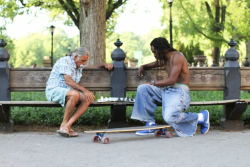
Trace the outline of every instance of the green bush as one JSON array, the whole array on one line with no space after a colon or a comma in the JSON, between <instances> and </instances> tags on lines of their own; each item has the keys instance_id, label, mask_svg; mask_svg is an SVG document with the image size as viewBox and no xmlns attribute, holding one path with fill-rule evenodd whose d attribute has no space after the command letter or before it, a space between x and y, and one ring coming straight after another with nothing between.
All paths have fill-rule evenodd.
<instances>
[{"instance_id":1,"label":"green bush","mask_svg":"<svg viewBox=\"0 0 250 167\"><path fill-rule=\"evenodd\" d=\"M200 47L199 43L198 43L194 45L193 40L190 44L185 46L185 44L183 43L178 44L176 48L179 51L183 53L183 54L186 58L189 64L192 65L193 62L196 67L197 63L194 59L194 56L197 55L204 55L204 51L201 50Z\"/></svg>"},{"instance_id":2,"label":"green bush","mask_svg":"<svg viewBox=\"0 0 250 167\"><path fill-rule=\"evenodd\" d=\"M12 107L11 111L14 122L21 125L32 124L45 125L56 126L60 125L63 118L64 108L60 107L51 108L49 107ZM110 107L89 107L85 113L74 123L80 125L107 125L107 123L110 118ZM193 112L197 113L203 110L210 110L210 120L212 125L219 125L220 118L223 116L223 105L210 105L208 106L192 106L188 108L187 112ZM191 91L191 101L214 101L223 99L223 91ZM11 97L12 101L46 101L45 92L12 92ZM143 125L141 121L129 119L132 113L133 106L129 106L127 109L126 116L128 121L130 125ZM159 124L165 124L165 123L162 117L162 108L158 106L154 114L156 122ZM250 109L248 108L246 112L243 114L242 119L246 124L250 124ZM246 91L241 91L241 99L250 99L250 94ZM127 96L131 97L136 95L136 92L127 92ZM102 95L96 95L96 100ZM106 92L105 96L110 96Z\"/></svg>"}]
</instances>

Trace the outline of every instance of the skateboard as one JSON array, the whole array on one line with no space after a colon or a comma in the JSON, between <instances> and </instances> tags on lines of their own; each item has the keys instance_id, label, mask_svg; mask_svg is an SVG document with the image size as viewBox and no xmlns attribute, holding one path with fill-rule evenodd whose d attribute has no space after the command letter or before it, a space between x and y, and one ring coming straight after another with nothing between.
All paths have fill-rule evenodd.
<instances>
[{"instance_id":1,"label":"skateboard","mask_svg":"<svg viewBox=\"0 0 250 167\"><path fill-rule=\"evenodd\" d=\"M170 132L167 132L166 128L170 128L172 126L166 125L158 125L154 126L147 126L129 127L121 128L105 129L99 130L83 131L86 133L96 133L96 134L92 139L93 142L97 142L101 141L104 144L108 144L109 142L109 138L105 137L104 136L105 133L111 133L126 132L130 132L144 130L157 129L154 133L155 136L158 137L162 136L163 134L166 138L170 138L174 135Z\"/></svg>"}]
</instances>

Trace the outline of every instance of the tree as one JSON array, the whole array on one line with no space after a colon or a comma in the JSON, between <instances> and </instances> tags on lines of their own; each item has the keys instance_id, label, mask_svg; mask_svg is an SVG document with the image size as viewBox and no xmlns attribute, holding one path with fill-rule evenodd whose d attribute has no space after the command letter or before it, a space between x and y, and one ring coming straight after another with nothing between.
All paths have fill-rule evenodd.
<instances>
[{"instance_id":1,"label":"tree","mask_svg":"<svg viewBox=\"0 0 250 167\"><path fill-rule=\"evenodd\" d=\"M81 0L81 9L80 18L82 18L80 22L80 37L81 45L85 45L90 52L91 56L90 54L89 64L98 64L102 62L105 62L105 40L106 34L105 36L106 21L104 15L105 17L105 1L103 0Z\"/></svg>"},{"instance_id":2,"label":"tree","mask_svg":"<svg viewBox=\"0 0 250 167\"><path fill-rule=\"evenodd\" d=\"M202 44L213 48L211 54L218 66L219 62L220 52L222 45L227 46L227 42L233 37L239 43L245 41L250 38L249 29L250 31L248 18L250 13L250 4L249 0L245 0L239 1L232 0L228 1L224 0L208 0L204 1L190 0L181 0L179 1L174 1L173 9L174 23L173 29L175 32L175 36L184 37L190 41L202 42ZM169 13L164 13L162 20L164 25L168 19ZM163 9L165 9L168 7L167 3L162 0L160 1L164 2ZM204 41L208 41L206 45ZM163 12L167 12L166 10Z\"/></svg>"},{"instance_id":3,"label":"tree","mask_svg":"<svg viewBox=\"0 0 250 167\"><path fill-rule=\"evenodd\" d=\"M90 64L97 64L105 61L105 27L108 32L112 32L114 29L114 25L116 21L117 15L117 9L123 5L129 0L82 0L78 1L72 0L57 0L59 1L47 0L42 1L40 0L28 0L24 2L23 0L8 1L0 0L2 7L0 11L0 17L10 18L8 19L12 20L16 15L25 13L30 11L31 7L35 7L48 10L51 14L52 19L59 19L64 20L64 24L70 25L74 25L79 28L80 34L80 41L81 45L85 45L90 52L91 57ZM68 17L64 19L63 14L66 13ZM107 29L106 26L106 21L108 24Z\"/></svg>"}]
</instances>

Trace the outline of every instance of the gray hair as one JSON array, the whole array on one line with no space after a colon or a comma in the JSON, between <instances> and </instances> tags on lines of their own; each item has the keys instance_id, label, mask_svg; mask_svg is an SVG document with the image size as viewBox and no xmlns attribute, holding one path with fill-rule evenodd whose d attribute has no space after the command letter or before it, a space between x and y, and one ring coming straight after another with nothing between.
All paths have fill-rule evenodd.
<instances>
[{"instance_id":1,"label":"gray hair","mask_svg":"<svg viewBox=\"0 0 250 167\"><path fill-rule=\"evenodd\" d=\"M73 56L78 55L78 57L80 57L84 55L88 55L89 57L89 53L87 49L83 46L82 46L78 48L76 48L73 52L72 50L72 54Z\"/></svg>"}]
</instances>

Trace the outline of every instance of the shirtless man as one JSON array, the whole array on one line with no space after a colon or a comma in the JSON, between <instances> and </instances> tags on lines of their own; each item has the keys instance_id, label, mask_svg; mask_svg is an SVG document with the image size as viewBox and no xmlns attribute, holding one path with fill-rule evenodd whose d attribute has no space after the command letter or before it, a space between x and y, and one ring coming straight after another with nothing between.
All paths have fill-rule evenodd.
<instances>
[{"instance_id":1,"label":"shirtless man","mask_svg":"<svg viewBox=\"0 0 250 167\"><path fill-rule=\"evenodd\" d=\"M141 85L139 85L131 118L146 122L146 126L150 126L155 125L154 114L153 114L157 106L156 102L162 103L162 114L165 122L172 126L178 136L182 137L193 136L197 128L197 124L201 124L201 133L204 134L208 132L210 124L209 121L209 112L206 110L202 111L199 113L183 112L188 108L190 103L189 84L189 71L187 62L183 54L172 47L165 38L160 37L155 39L150 43L151 49L157 61L141 66L138 71L138 77L143 77L143 72L145 69L165 66L166 71L169 75L168 77L162 80L147 82ZM141 135L154 134L154 130L143 130L135 132L137 135Z\"/></svg>"}]
</instances>

